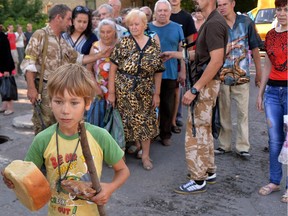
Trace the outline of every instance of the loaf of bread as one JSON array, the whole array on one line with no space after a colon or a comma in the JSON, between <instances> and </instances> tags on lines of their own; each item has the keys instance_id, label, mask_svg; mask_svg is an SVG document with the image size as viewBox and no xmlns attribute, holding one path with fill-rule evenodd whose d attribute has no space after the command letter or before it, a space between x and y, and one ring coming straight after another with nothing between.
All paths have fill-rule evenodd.
<instances>
[{"instance_id":1,"label":"loaf of bread","mask_svg":"<svg viewBox=\"0 0 288 216\"><path fill-rule=\"evenodd\" d=\"M36 165L32 162L28 162L19 160L15 160L10 163L4 170L4 174L8 179L12 181L15 187L14 190L17 197L21 203L31 211L35 211L41 208L50 200L51 194L50 187L48 182L45 177Z\"/></svg>"}]
</instances>

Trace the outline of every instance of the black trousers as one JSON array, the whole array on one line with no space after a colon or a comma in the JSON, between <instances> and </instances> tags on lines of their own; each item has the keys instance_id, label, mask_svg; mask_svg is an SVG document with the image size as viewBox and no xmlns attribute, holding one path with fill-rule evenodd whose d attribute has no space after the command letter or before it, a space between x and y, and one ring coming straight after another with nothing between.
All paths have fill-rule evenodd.
<instances>
[{"instance_id":1,"label":"black trousers","mask_svg":"<svg viewBox=\"0 0 288 216\"><path fill-rule=\"evenodd\" d=\"M172 135L171 131L172 123L172 119L174 110L175 96L175 89L177 86L177 80L163 79L162 80L161 84L160 101L160 137L162 140L165 139L170 139Z\"/></svg>"}]
</instances>

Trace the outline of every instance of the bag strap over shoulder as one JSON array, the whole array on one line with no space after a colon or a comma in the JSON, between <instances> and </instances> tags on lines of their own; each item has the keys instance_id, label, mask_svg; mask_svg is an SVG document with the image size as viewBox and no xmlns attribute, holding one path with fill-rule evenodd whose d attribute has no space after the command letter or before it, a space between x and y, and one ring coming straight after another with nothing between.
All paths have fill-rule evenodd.
<instances>
[{"instance_id":1,"label":"bag strap over shoulder","mask_svg":"<svg viewBox=\"0 0 288 216\"><path fill-rule=\"evenodd\" d=\"M48 45L48 36L47 32L43 29L44 33L45 31L45 36L43 48L42 53L42 61L40 75L39 83L38 94L38 99L40 99L41 100L43 89L44 75L45 65L47 53Z\"/></svg>"}]
</instances>

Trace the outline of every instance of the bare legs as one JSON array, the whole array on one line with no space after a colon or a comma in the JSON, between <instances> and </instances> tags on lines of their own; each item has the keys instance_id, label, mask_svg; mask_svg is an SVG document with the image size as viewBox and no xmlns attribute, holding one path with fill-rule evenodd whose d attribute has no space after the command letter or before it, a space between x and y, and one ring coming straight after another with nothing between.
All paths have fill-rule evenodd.
<instances>
[{"instance_id":1,"label":"bare legs","mask_svg":"<svg viewBox=\"0 0 288 216\"><path fill-rule=\"evenodd\" d=\"M149 139L141 142L142 144L142 152L143 150L142 156L142 160L143 168L146 170L151 170L153 167L153 165L150 158L150 146L151 140Z\"/></svg>"}]
</instances>

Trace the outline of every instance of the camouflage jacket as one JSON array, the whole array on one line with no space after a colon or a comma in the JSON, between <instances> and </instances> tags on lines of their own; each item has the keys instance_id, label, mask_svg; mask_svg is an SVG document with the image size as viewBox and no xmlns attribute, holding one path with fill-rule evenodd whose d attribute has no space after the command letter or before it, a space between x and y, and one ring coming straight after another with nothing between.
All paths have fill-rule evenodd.
<instances>
[{"instance_id":1,"label":"camouflage jacket","mask_svg":"<svg viewBox=\"0 0 288 216\"><path fill-rule=\"evenodd\" d=\"M83 59L83 55L82 55L76 51L61 37L60 38L56 36L49 25L45 27L36 31L32 36L26 48L25 53L25 57L21 64L21 68L23 72L29 71L33 72L37 72L36 78L40 76L41 66L43 59L43 53L42 55L44 45L45 37L45 31L48 35L48 44L47 53L45 59L44 80L48 80L49 74L54 71L60 66L64 64L71 63L76 63L76 62L81 64Z\"/></svg>"}]
</instances>

